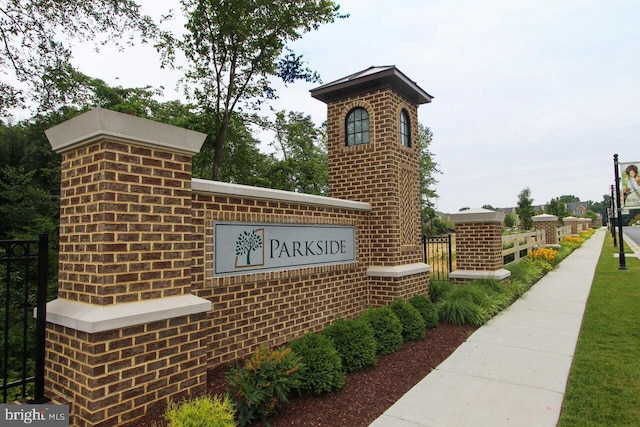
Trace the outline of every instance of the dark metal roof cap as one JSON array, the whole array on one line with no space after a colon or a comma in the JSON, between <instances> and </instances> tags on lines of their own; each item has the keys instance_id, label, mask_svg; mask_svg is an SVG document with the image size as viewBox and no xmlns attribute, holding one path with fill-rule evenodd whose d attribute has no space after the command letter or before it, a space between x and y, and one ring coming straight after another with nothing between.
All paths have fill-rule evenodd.
<instances>
[{"instance_id":1,"label":"dark metal roof cap","mask_svg":"<svg viewBox=\"0 0 640 427\"><path fill-rule=\"evenodd\" d=\"M423 90L413 81L392 65L390 66L373 66L361 71L310 90L311 96L326 103L362 93L383 88L392 88L411 101L418 105L431 102L433 97Z\"/></svg>"}]
</instances>

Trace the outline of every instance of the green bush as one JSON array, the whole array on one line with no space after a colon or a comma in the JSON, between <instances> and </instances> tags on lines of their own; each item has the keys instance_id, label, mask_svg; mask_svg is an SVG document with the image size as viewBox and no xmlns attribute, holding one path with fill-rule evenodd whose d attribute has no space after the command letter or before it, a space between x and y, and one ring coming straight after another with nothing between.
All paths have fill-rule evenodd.
<instances>
[{"instance_id":1,"label":"green bush","mask_svg":"<svg viewBox=\"0 0 640 427\"><path fill-rule=\"evenodd\" d=\"M544 275L553 270L553 266L551 262L541 259L534 259L527 257L522 261L531 264L540 269L542 273L542 275Z\"/></svg>"},{"instance_id":2,"label":"green bush","mask_svg":"<svg viewBox=\"0 0 640 427\"><path fill-rule=\"evenodd\" d=\"M376 364L377 360L376 352L377 344L372 330L368 323L361 319L339 319L327 327L322 333L332 340L341 358L343 367L348 372L357 371Z\"/></svg>"},{"instance_id":3,"label":"green bush","mask_svg":"<svg viewBox=\"0 0 640 427\"><path fill-rule=\"evenodd\" d=\"M441 303L438 307L439 318L441 322L457 325L465 325L480 326L484 324L490 317L484 308L472 301L471 299L457 297L459 298L449 298Z\"/></svg>"},{"instance_id":4,"label":"green bush","mask_svg":"<svg viewBox=\"0 0 640 427\"><path fill-rule=\"evenodd\" d=\"M346 375L343 370L342 362L340 356L333 343L329 338L321 334L307 333L303 337L291 342L290 347L295 354L301 358L302 365L300 369L301 383L299 390L301 393L305 393L313 395L318 395L342 388L346 379Z\"/></svg>"},{"instance_id":5,"label":"green bush","mask_svg":"<svg viewBox=\"0 0 640 427\"><path fill-rule=\"evenodd\" d=\"M517 262L504 267L511 272L510 280L518 280L526 284L531 285L538 281L544 274L543 270L540 267L528 262Z\"/></svg>"},{"instance_id":6,"label":"green bush","mask_svg":"<svg viewBox=\"0 0 640 427\"><path fill-rule=\"evenodd\" d=\"M234 427L237 425L234 419L235 411L232 403L228 396L221 398L219 397L202 396L178 403L171 402L166 410L165 415L169 427Z\"/></svg>"},{"instance_id":7,"label":"green bush","mask_svg":"<svg viewBox=\"0 0 640 427\"><path fill-rule=\"evenodd\" d=\"M399 298L389 305L389 307L399 319L402 325L402 336L405 341L418 340L424 339L426 326L424 320L417 309L410 304Z\"/></svg>"},{"instance_id":8,"label":"green bush","mask_svg":"<svg viewBox=\"0 0 640 427\"><path fill-rule=\"evenodd\" d=\"M432 302L436 303L445 298L448 293L452 290L454 285L449 281L432 281L430 285L429 291L429 295Z\"/></svg>"},{"instance_id":9,"label":"green bush","mask_svg":"<svg viewBox=\"0 0 640 427\"><path fill-rule=\"evenodd\" d=\"M426 329L436 328L438 324L438 315L436 307L433 304L430 299L423 295L415 295L407 301L418 310L422 317L425 322Z\"/></svg>"},{"instance_id":10,"label":"green bush","mask_svg":"<svg viewBox=\"0 0 640 427\"><path fill-rule=\"evenodd\" d=\"M374 337L377 343L377 354L392 354L402 347L403 343L402 330L402 325L399 319L389 307L378 307L376 308L370 308L364 312L361 318L368 323L373 331Z\"/></svg>"},{"instance_id":11,"label":"green bush","mask_svg":"<svg viewBox=\"0 0 640 427\"><path fill-rule=\"evenodd\" d=\"M299 388L301 382L299 370L300 366L300 360L288 347L274 350L261 345L246 362L243 367L236 366L228 372L226 378L231 390L231 396L235 403L240 425L245 426L253 421L266 418L275 412L279 404L286 402L291 391Z\"/></svg>"}]
</instances>

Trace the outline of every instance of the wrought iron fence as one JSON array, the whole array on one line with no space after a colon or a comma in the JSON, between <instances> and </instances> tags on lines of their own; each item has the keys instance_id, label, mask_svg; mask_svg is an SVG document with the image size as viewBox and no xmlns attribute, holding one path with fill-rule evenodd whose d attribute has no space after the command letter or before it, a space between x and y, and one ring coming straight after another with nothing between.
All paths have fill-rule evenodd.
<instances>
[{"instance_id":1,"label":"wrought iron fence","mask_svg":"<svg viewBox=\"0 0 640 427\"><path fill-rule=\"evenodd\" d=\"M49 400L44 397L44 371L48 266L48 235L42 233L38 240L0 240L0 320L2 324L3 338L0 353L0 372L2 376L2 403L32 397L29 403L43 403ZM33 308L37 306L37 315L34 320Z\"/></svg>"},{"instance_id":2,"label":"wrought iron fence","mask_svg":"<svg viewBox=\"0 0 640 427\"><path fill-rule=\"evenodd\" d=\"M431 280L449 280L449 274L453 269L453 255L451 234L446 235L434 236L429 236L423 235L422 239L424 254L424 263L431 265Z\"/></svg>"}]
</instances>

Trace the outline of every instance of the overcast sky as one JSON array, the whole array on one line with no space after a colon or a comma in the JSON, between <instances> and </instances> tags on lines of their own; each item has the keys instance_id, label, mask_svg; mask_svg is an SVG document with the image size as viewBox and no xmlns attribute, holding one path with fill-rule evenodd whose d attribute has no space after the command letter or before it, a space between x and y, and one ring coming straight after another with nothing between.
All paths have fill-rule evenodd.
<instances>
[{"instance_id":1,"label":"overcast sky","mask_svg":"<svg viewBox=\"0 0 640 427\"><path fill-rule=\"evenodd\" d=\"M478 207L488 204L498 207L516 206L518 193L528 186L535 204L544 204L554 197L571 194L586 200L601 201L613 182L613 153L619 153L621 162L640 161L640 1L540 0L536 1L498 0L341 0L341 12L351 16L310 33L290 47L303 55L309 67L319 72L325 84L373 65L394 65L435 98L432 103L419 107L419 120L435 134L431 149L442 172L437 178L438 210L455 213L462 207ZM130 48L122 54L106 48L99 55L86 47L74 48L74 63L84 72L114 85L129 87L164 85L168 100L178 97L173 91L177 73L159 69L159 57L151 47ZM326 104L310 97L309 90L318 85L298 83L278 90L280 98L275 108L309 113L318 125L326 119ZM177 1L143 0L144 11L157 17Z\"/></svg>"}]
</instances>

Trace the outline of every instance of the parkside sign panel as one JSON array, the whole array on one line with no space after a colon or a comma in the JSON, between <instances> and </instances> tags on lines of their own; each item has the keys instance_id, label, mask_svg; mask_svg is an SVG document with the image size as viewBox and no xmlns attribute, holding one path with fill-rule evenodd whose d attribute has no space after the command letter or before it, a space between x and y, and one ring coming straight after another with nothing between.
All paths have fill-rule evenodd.
<instances>
[{"instance_id":1,"label":"parkside sign panel","mask_svg":"<svg viewBox=\"0 0 640 427\"><path fill-rule=\"evenodd\" d=\"M214 276L224 276L327 265L355 262L355 228L351 226L284 224L228 222L214 222Z\"/></svg>"}]
</instances>

